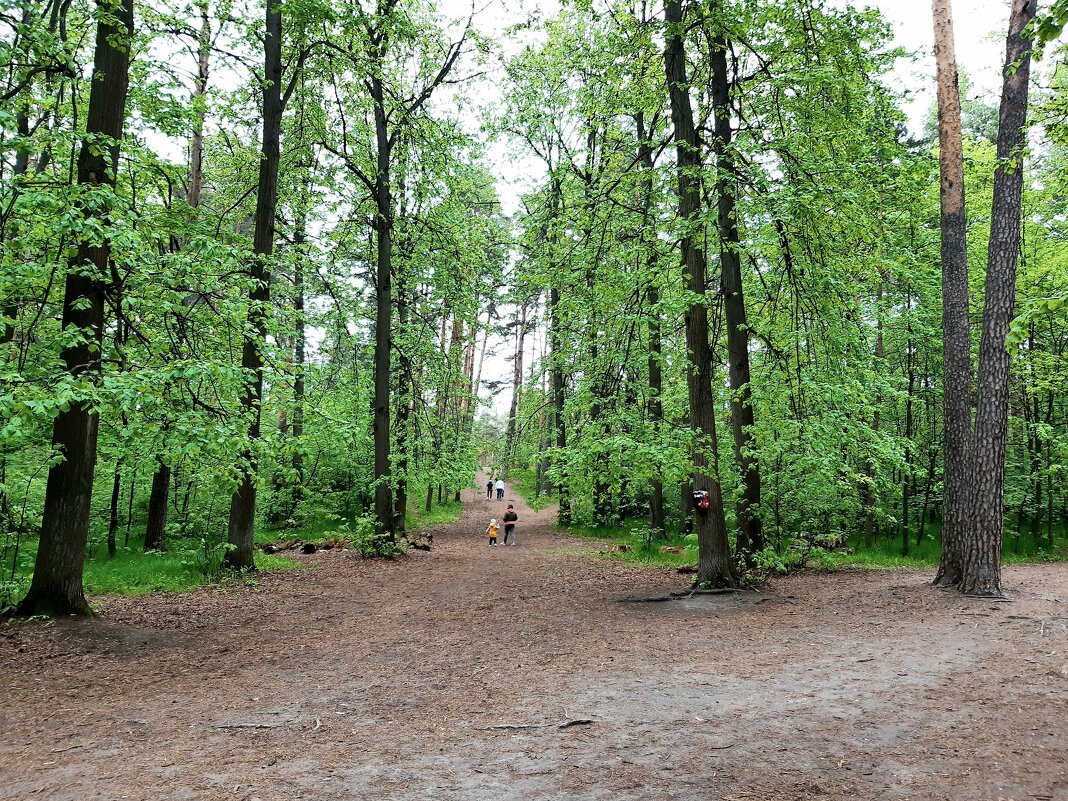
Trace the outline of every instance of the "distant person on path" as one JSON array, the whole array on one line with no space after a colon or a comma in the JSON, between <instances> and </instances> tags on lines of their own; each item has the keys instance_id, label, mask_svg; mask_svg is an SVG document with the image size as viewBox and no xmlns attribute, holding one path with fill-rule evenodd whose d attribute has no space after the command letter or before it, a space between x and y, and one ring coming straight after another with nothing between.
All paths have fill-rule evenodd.
<instances>
[{"instance_id":1,"label":"distant person on path","mask_svg":"<svg viewBox=\"0 0 1068 801\"><path fill-rule=\"evenodd\" d=\"M497 519L492 518L486 532L489 538L489 547L497 547L497 542L498 526Z\"/></svg>"},{"instance_id":2,"label":"distant person on path","mask_svg":"<svg viewBox=\"0 0 1068 801\"><path fill-rule=\"evenodd\" d=\"M503 545L509 545L509 537L511 537L511 546L516 546L515 527L518 517L512 504L509 504L506 512L503 517L504 530Z\"/></svg>"},{"instance_id":3,"label":"distant person on path","mask_svg":"<svg viewBox=\"0 0 1068 801\"><path fill-rule=\"evenodd\" d=\"M504 498L505 483L504 483L503 479L499 478L496 481L497 500L503 500Z\"/></svg>"},{"instance_id":4,"label":"distant person on path","mask_svg":"<svg viewBox=\"0 0 1068 801\"><path fill-rule=\"evenodd\" d=\"M487 499L492 499L493 495L494 482L493 482L492 478L487 481L486 487L487 493Z\"/></svg>"}]
</instances>

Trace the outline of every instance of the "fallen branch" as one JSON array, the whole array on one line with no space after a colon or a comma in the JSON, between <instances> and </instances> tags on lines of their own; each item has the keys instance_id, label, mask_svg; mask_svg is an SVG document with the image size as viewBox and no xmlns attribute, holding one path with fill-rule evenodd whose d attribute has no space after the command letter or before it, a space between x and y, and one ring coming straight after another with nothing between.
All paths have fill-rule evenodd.
<instances>
[{"instance_id":1,"label":"fallen branch","mask_svg":"<svg viewBox=\"0 0 1068 801\"><path fill-rule=\"evenodd\" d=\"M216 724L213 728L222 729L270 729L279 728L296 722L296 719L292 720L268 723L250 722L243 722Z\"/></svg>"},{"instance_id":2,"label":"fallen branch","mask_svg":"<svg viewBox=\"0 0 1068 801\"><path fill-rule=\"evenodd\" d=\"M481 727L481 730L518 730L544 728L551 728L566 729L577 726L591 725L595 722L590 719L573 719L560 724L546 723L527 724L509 723L496 724L486 727Z\"/></svg>"}]
</instances>

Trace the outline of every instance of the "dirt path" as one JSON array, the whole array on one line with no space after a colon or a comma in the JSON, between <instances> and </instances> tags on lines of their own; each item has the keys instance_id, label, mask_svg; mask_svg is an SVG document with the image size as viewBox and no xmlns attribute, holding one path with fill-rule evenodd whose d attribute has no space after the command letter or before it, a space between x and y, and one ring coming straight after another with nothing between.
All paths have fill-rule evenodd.
<instances>
[{"instance_id":1,"label":"dirt path","mask_svg":"<svg viewBox=\"0 0 1068 801\"><path fill-rule=\"evenodd\" d=\"M623 603L620 599L678 589L683 579L674 573L589 557L598 545L559 536L549 528L551 510L535 515L508 490L520 513L519 547L488 548L482 534L491 515L500 518L506 502L485 500L483 491L468 490L462 521L435 529L435 549L391 562L364 562L329 551L304 557L310 569L264 577L258 586L138 599L103 599L104 615L98 620L19 624L0 629L0 799L99 799L422 800L688 799L1013 799L1017 801L1068 801L1068 564L1014 567L1005 572L1015 603L971 601L929 588L926 573L801 574L778 582L761 595L706 598L674 603Z\"/></svg>"}]
</instances>

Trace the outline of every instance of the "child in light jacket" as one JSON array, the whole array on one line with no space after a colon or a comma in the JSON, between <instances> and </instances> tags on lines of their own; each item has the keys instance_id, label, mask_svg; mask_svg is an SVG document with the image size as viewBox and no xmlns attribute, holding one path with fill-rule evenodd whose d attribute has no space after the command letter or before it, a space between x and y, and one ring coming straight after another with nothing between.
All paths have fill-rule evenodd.
<instances>
[{"instance_id":1,"label":"child in light jacket","mask_svg":"<svg viewBox=\"0 0 1068 801\"><path fill-rule=\"evenodd\" d=\"M497 542L498 526L497 519L492 518L486 532L489 538L489 545L492 547L497 547Z\"/></svg>"}]
</instances>

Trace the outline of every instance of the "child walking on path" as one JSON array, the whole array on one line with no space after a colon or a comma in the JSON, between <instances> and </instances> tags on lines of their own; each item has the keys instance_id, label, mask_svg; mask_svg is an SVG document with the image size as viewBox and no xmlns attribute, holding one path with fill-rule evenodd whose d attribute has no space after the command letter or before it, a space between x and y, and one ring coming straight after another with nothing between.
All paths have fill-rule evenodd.
<instances>
[{"instance_id":1,"label":"child walking on path","mask_svg":"<svg viewBox=\"0 0 1068 801\"><path fill-rule=\"evenodd\" d=\"M509 504L506 512L503 517L504 529L503 545L509 545L509 537L511 537L511 546L516 546L515 531L515 527L518 517L513 505Z\"/></svg>"},{"instance_id":2,"label":"child walking on path","mask_svg":"<svg viewBox=\"0 0 1068 801\"><path fill-rule=\"evenodd\" d=\"M497 546L498 523L495 518L491 520L486 532L489 538L489 544L492 548Z\"/></svg>"}]
</instances>

